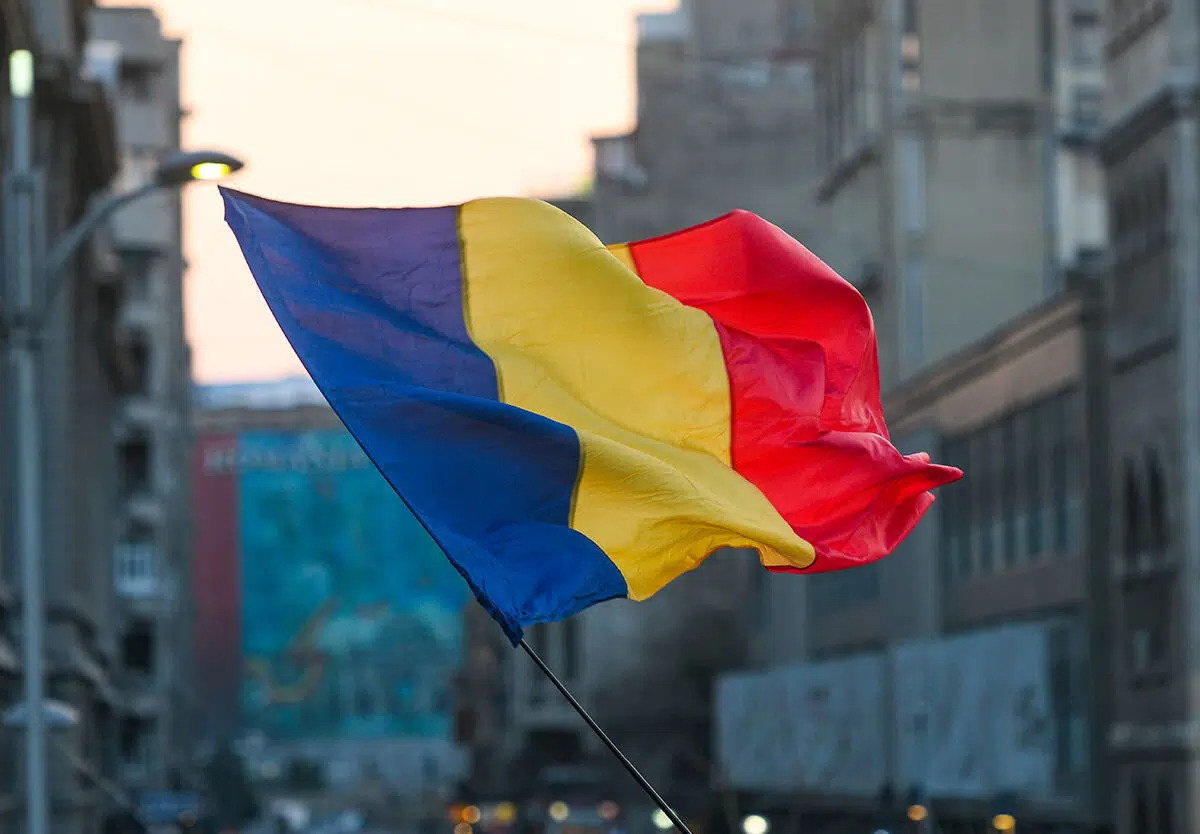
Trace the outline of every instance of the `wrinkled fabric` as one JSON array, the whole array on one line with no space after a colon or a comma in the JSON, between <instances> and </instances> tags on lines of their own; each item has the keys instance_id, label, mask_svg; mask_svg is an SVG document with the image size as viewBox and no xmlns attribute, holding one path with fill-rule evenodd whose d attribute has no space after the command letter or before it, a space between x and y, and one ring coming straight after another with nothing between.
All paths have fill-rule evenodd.
<instances>
[{"instance_id":1,"label":"wrinkled fabric","mask_svg":"<svg viewBox=\"0 0 1200 834\"><path fill-rule=\"evenodd\" d=\"M430 209L352 209L297 206L224 190L226 216L265 299L297 354L344 423L515 644L530 623L561 619L614 596L643 600L723 546L754 549L765 566L776 571L830 570L872 561L893 550L934 501L930 490L962 475L921 455L903 456L890 444L880 405L874 327L862 296L795 241L755 215L739 212L667 237L607 248L576 220L538 200L492 199Z\"/></svg>"}]
</instances>

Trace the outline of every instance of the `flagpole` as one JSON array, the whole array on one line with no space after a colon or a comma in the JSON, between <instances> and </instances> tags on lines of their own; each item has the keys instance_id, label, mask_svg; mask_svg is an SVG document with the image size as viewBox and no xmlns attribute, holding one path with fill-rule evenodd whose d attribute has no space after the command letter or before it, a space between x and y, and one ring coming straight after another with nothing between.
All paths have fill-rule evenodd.
<instances>
[{"instance_id":1,"label":"flagpole","mask_svg":"<svg viewBox=\"0 0 1200 834\"><path fill-rule=\"evenodd\" d=\"M546 663L523 638L519 645L529 656L543 673L590 728L676 828L682 834L691 834L689 828L597 723L553 672Z\"/></svg>"}]
</instances>

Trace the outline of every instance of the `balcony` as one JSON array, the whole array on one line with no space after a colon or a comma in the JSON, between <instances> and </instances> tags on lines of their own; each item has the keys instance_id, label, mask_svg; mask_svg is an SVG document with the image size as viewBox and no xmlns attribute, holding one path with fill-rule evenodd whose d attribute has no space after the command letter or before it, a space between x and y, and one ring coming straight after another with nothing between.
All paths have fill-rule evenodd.
<instances>
[{"instance_id":1,"label":"balcony","mask_svg":"<svg viewBox=\"0 0 1200 834\"><path fill-rule=\"evenodd\" d=\"M166 599L167 594L167 584L161 574L157 548L151 542L124 542L117 545L114 558L114 582L118 595L126 599L146 601Z\"/></svg>"},{"instance_id":2,"label":"balcony","mask_svg":"<svg viewBox=\"0 0 1200 834\"><path fill-rule=\"evenodd\" d=\"M133 716L146 719L156 717L160 712L163 705L163 699L157 679L153 673L143 671L139 672L129 671L123 677L122 688L127 699L128 711Z\"/></svg>"}]
</instances>

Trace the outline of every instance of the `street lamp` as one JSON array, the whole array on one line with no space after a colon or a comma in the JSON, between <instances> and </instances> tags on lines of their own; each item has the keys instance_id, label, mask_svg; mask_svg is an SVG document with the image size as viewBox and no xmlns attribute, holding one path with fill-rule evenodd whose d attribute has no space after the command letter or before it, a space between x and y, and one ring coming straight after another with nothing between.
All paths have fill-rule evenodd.
<instances>
[{"instance_id":1,"label":"street lamp","mask_svg":"<svg viewBox=\"0 0 1200 834\"><path fill-rule=\"evenodd\" d=\"M111 194L93 203L81 219L65 233L40 262L35 256L35 207L41 195L32 153L35 74L34 55L23 48L9 53L9 74L11 101L11 164L3 195L5 246L13 276L11 313L0 332L13 369L15 406L14 415L16 537L22 573L22 634L24 669L24 691L27 769L26 834L48 834L46 747L47 712L44 697L44 671L43 667L45 612L42 567L42 472L37 355L40 333L68 265L91 235L119 208L160 188L178 187L190 181L218 179L242 167L240 160L217 152L172 153L163 159L151 181L127 193ZM39 307L35 292L40 283L44 290L44 300Z\"/></svg>"}]
</instances>

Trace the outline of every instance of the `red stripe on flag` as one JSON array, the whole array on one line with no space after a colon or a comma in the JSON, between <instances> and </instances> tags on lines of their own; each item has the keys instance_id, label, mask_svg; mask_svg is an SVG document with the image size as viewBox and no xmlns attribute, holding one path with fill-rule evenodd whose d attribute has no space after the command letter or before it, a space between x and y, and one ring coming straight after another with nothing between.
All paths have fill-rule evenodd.
<instances>
[{"instance_id":1,"label":"red stripe on flag","mask_svg":"<svg viewBox=\"0 0 1200 834\"><path fill-rule=\"evenodd\" d=\"M645 283L711 315L719 334L730 381L733 467L758 487L799 535L814 545L819 558L809 571L831 570L870 561L887 554L909 533L934 500L928 490L961 477L960 471L931 464L925 455L903 457L890 443L880 401L876 337L870 312L860 293L798 242L754 214L738 211L692 229L630 245L631 255Z\"/></svg>"}]
</instances>

